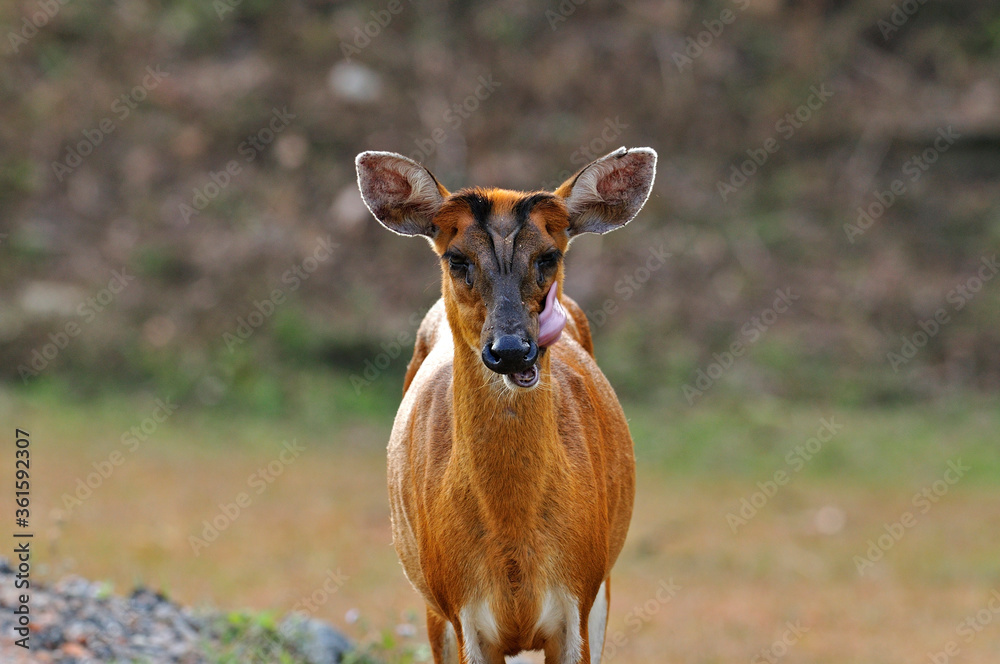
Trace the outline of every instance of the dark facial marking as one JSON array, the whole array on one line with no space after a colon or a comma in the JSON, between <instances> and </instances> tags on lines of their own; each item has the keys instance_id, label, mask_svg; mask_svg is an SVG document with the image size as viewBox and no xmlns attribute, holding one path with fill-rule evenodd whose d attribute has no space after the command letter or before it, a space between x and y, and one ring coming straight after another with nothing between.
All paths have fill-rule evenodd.
<instances>
[{"instance_id":1,"label":"dark facial marking","mask_svg":"<svg viewBox=\"0 0 1000 664\"><path fill-rule=\"evenodd\" d=\"M517 196L504 195L496 200L487 190L468 190L453 196L452 201L463 204L471 213L477 240L486 251L479 254L480 268L498 275L513 274L519 253L524 249L524 242L532 246L540 235L528 219L536 206L550 204L558 199L551 194L542 192ZM452 265L452 273L456 275L454 252L447 252L444 256ZM538 268L548 267L548 261L542 261L547 264ZM547 275L550 270L542 269ZM529 247L528 252L535 253Z\"/></svg>"},{"instance_id":2,"label":"dark facial marking","mask_svg":"<svg viewBox=\"0 0 1000 664\"><path fill-rule=\"evenodd\" d=\"M514 211L514 215L519 227L524 225L527 221L530 213L536 204L544 200L551 200L555 198L553 195L546 193L536 193L521 199L515 206Z\"/></svg>"},{"instance_id":3,"label":"dark facial marking","mask_svg":"<svg viewBox=\"0 0 1000 664\"><path fill-rule=\"evenodd\" d=\"M552 195L545 193L539 193L521 197L511 203L508 210L499 211L494 217L490 226L480 225L486 233L492 248L500 274L508 274L513 271L515 258L519 249L519 245L524 236L522 232L528 224L528 218L534 207L541 202L552 199Z\"/></svg>"},{"instance_id":4,"label":"dark facial marking","mask_svg":"<svg viewBox=\"0 0 1000 664\"><path fill-rule=\"evenodd\" d=\"M481 228L486 236L494 255L496 255L496 248L494 244L493 237L490 231L489 219L493 211L493 201L477 191L461 194L455 197L456 201L464 202L469 208L474 220L479 228ZM498 266L502 264L498 260Z\"/></svg>"},{"instance_id":5,"label":"dark facial marking","mask_svg":"<svg viewBox=\"0 0 1000 664\"><path fill-rule=\"evenodd\" d=\"M514 208L514 213L515 219L518 225L518 234L515 239L515 253L517 250L517 241L521 236L521 232L528 223L528 218L534 207L540 203L556 199L553 195L546 193L537 193L525 197L518 201Z\"/></svg>"},{"instance_id":6,"label":"dark facial marking","mask_svg":"<svg viewBox=\"0 0 1000 664\"><path fill-rule=\"evenodd\" d=\"M475 221L485 230L488 228L488 220L492 212L493 205L491 200L487 197L477 192L471 192L456 196L454 200L463 202L469 207Z\"/></svg>"}]
</instances>

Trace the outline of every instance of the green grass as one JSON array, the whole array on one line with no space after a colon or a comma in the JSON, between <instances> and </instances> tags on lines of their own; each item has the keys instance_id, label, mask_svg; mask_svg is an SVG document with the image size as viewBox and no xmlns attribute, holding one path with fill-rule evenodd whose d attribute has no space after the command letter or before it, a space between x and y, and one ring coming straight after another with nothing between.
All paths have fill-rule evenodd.
<instances>
[{"instance_id":1,"label":"green grass","mask_svg":"<svg viewBox=\"0 0 1000 664\"><path fill-rule=\"evenodd\" d=\"M303 664L307 661L295 646L279 632L272 613L233 612L218 618L213 626L213 630L218 636L218 643L205 643L205 653L211 664Z\"/></svg>"},{"instance_id":2,"label":"green grass","mask_svg":"<svg viewBox=\"0 0 1000 664\"><path fill-rule=\"evenodd\" d=\"M790 403L769 398L706 401L693 408L676 405L659 409L650 404L624 403L639 458L655 463L675 474L760 475L788 466L787 455L803 460L792 462L806 476L830 478L852 484L902 483L940 473L948 459L960 458L973 467L967 479L973 482L1000 484L1000 446L996 445L1000 414L995 401L976 394L947 401L880 408L857 408ZM814 453L797 454L795 450L817 436L825 420L840 429Z\"/></svg>"},{"instance_id":3,"label":"green grass","mask_svg":"<svg viewBox=\"0 0 1000 664\"><path fill-rule=\"evenodd\" d=\"M960 458L972 468L967 479L973 483L1000 484L1000 447L996 443L1000 422L1000 406L985 394L967 393L940 400L879 407L864 407L783 400L767 396L740 397L724 390L708 391L695 406L670 398L621 399L634 438L637 456L643 463L654 464L669 474L712 478L761 476L789 466L788 456L815 437L826 421L839 427L833 437L794 462L797 474L861 485L902 484L939 474L948 460ZM268 383L272 389L257 386L230 387L217 405L207 406L189 395L173 400L181 406L171 426L183 425L221 446L236 440L240 446L290 437L289 422L297 432L320 437L329 432L363 428L376 438L386 439L400 398L401 379L394 371L406 363L398 359L398 365L359 390L352 386L349 375L308 371ZM65 423L67 432L97 420L125 430L142 418L154 399L169 395L138 389L127 394L117 391L82 394L66 383L41 380L28 389L19 388L10 392L16 402L38 413L52 414ZM350 440L329 436L330 445L351 444Z\"/></svg>"},{"instance_id":4,"label":"green grass","mask_svg":"<svg viewBox=\"0 0 1000 664\"><path fill-rule=\"evenodd\" d=\"M211 664L307 664L311 661L303 651L296 636L283 634L274 612L268 611L233 611L217 617L211 628L213 634L218 640L204 644L204 653ZM381 664L386 661L395 664L413 664L430 661L430 652L427 644L415 645L401 642L390 629L375 630L367 639L357 645L357 649L344 655L341 664Z\"/></svg>"}]
</instances>

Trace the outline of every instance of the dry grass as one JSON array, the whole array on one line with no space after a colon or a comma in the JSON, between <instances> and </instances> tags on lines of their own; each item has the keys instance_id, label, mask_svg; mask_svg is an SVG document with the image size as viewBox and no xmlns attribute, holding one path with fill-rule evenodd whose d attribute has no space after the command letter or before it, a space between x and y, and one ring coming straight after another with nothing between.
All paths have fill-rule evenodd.
<instances>
[{"instance_id":1,"label":"dry grass","mask_svg":"<svg viewBox=\"0 0 1000 664\"><path fill-rule=\"evenodd\" d=\"M804 475L793 480L739 534L733 535L724 517L759 478L684 477L641 462L636 512L628 544L614 573L610 635L622 634L612 661L639 663L751 661L785 632L787 622L799 623L805 631L780 659L789 663L915 663L956 640L962 664L994 664L1000 655L1000 626L992 620L968 643L955 631L961 621L987 608L991 590L1000 586L997 534L1000 530L1000 500L994 487L979 482L958 483L865 576L859 576L851 559L910 505L913 493L929 482L894 482L885 486ZM108 409L47 418L45 409L22 401L1 410L11 426L29 424L33 442L33 524L40 547L35 568L50 578L69 572L112 581L120 593L139 581L163 589L181 602L285 611L318 589L329 572L339 570L350 578L315 614L344 627L346 613L355 608L372 627L392 628L417 616L417 643L424 638L421 602L405 581L391 546L384 481L384 427L357 426L332 432L290 422L214 422L180 413L160 428L61 524L55 513L80 476L118 447L123 425L142 418L142 407L127 413ZM249 491L253 503L206 549L194 556L188 539L241 491ZM248 476L276 458L282 439L303 441L307 449L259 496L247 487ZM842 528L817 529L817 509L833 506L846 517ZM681 588L669 602L656 601L657 585L671 580ZM9 463L3 463L3 487L9 487ZM346 630L358 637L363 630L357 625Z\"/></svg>"}]
</instances>

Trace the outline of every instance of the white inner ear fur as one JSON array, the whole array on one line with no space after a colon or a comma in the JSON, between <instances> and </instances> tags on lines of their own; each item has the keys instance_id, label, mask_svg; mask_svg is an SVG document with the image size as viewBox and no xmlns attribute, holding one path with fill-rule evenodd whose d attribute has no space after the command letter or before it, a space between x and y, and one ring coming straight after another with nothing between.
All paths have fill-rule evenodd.
<instances>
[{"instance_id":1,"label":"white inner ear fur","mask_svg":"<svg viewBox=\"0 0 1000 664\"><path fill-rule=\"evenodd\" d=\"M443 203L443 199L434 180L425 168L414 162L408 160L404 162L398 162L397 171L405 177L412 187L411 194L403 204L416 206L421 213L433 216Z\"/></svg>"},{"instance_id":2,"label":"white inner ear fur","mask_svg":"<svg viewBox=\"0 0 1000 664\"><path fill-rule=\"evenodd\" d=\"M443 203L443 198L434 179L423 166L403 156L389 152L367 152L360 155L357 160L359 186L365 204L377 219L391 231L405 235L425 234L432 234L431 220ZM393 174L399 175L409 184L410 192L405 196L391 179Z\"/></svg>"},{"instance_id":3,"label":"white inner ear fur","mask_svg":"<svg viewBox=\"0 0 1000 664\"><path fill-rule=\"evenodd\" d=\"M627 223L640 211L650 195L655 174L657 156L654 150L647 148L634 148L630 150L623 147L591 163L581 172L573 186L569 196L565 200L575 233L589 232L606 233ZM606 178L614 177L615 172L627 168L637 168L633 177L619 178L619 182L611 182L614 187L608 199L600 193L599 187ZM647 179L643 166L635 166L638 160L649 162ZM617 217L608 218L609 209L619 213Z\"/></svg>"},{"instance_id":4,"label":"white inner ear fur","mask_svg":"<svg viewBox=\"0 0 1000 664\"><path fill-rule=\"evenodd\" d=\"M615 169L614 163L609 163L610 155L589 165L580 175L573 186L570 196L566 200L568 210L571 215L583 213L586 208L598 204L605 204L604 200L597 190L597 183Z\"/></svg>"}]
</instances>

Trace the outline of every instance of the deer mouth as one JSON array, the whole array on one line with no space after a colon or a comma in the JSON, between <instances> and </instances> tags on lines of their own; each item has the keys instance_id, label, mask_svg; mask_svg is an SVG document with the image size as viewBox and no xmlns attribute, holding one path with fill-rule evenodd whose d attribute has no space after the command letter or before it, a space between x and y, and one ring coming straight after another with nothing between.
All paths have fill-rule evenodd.
<instances>
[{"instance_id":1,"label":"deer mouth","mask_svg":"<svg viewBox=\"0 0 1000 664\"><path fill-rule=\"evenodd\" d=\"M546 296L542 310L539 315L539 337L537 342L539 357L544 353L547 347L558 341L567 322L567 313L557 297L557 286L553 283ZM510 385L524 389L532 388L539 382L540 374L537 364L533 364L529 367L521 371L504 374Z\"/></svg>"},{"instance_id":2,"label":"deer mouth","mask_svg":"<svg viewBox=\"0 0 1000 664\"><path fill-rule=\"evenodd\" d=\"M523 371L505 374L511 383L517 387L525 389L533 387L539 382L539 371L536 364Z\"/></svg>"}]
</instances>

